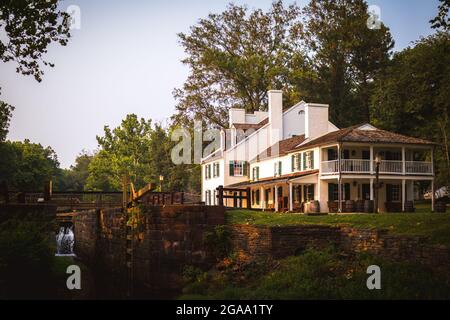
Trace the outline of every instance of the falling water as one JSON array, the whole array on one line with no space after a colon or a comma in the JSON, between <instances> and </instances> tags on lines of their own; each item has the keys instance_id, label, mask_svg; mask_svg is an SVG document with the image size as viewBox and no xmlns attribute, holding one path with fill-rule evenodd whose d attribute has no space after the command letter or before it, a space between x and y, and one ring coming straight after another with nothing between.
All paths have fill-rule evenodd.
<instances>
[{"instance_id":1,"label":"falling water","mask_svg":"<svg viewBox=\"0 0 450 320\"><path fill-rule=\"evenodd\" d=\"M67 227L61 226L59 232L56 237L57 252L56 255L59 256L74 256L73 250L74 244L75 238L74 240L73 226Z\"/></svg>"}]
</instances>

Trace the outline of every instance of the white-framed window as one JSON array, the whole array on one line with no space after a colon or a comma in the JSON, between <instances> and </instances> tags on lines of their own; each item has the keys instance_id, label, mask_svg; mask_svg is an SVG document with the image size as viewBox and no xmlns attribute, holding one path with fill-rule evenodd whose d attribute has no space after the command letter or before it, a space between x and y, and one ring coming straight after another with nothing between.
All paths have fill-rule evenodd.
<instances>
[{"instance_id":1,"label":"white-framed window","mask_svg":"<svg viewBox=\"0 0 450 320\"><path fill-rule=\"evenodd\" d=\"M205 179L207 180L211 178L211 164L209 164L205 166Z\"/></svg>"},{"instance_id":2,"label":"white-framed window","mask_svg":"<svg viewBox=\"0 0 450 320\"><path fill-rule=\"evenodd\" d=\"M205 203L206 205L210 205L211 203L211 192L210 190L206 190L205 193Z\"/></svg>"},{"instance_id":3,"label":"white-framed window","mask_svg":"<svg viewBox=\"0 0 450 320\"><path fill-rule=\"evenodd\" d=\"M230 161L230 176L243 176L247 175L247 169L248 165L247 162L243 161Z\"/></svg>"},{"instance_id":4,"label":"white-framed window","mask_svg":"<svg viewBox=\"0 0 450 320\"><path fill-rule=\"evenodd\" d=\"M302 170L301 169L301 155L302 154L299 153L291 155L291 171L293 172Z\"/></svg>"},{"instance_id":5,"label":"white-framed window","mask_svg":"<svg viewBox=\"0 0 450 320\"><path fill-rule=\"evenodd\" d=\"M314 151L308 151L303 153L303 170L310 170L314 169Z\"/></svg>"},{"instance_id":6,"label":"white-framed window","mask_svg":"<svg viewBox=\"0 0 450 320\"><path fill-rule=\"evenodd\" d=\"M214 163L213 164L213 177L215 178L220 176L220 163L218 162Z\"/></svg>"},{"instance_id":7,"label":"white-framed window","mask_svg":"<svg viewBox=\"0 0 450 320\"><path fill-rule=\"evenodd\" d=\"M396 202L401 201L401 189L399 184L388 184L386 185L387 197L387 201L390 202Z\"/></svg>"},{"instance_id":8,"label":"white-framed window","mask_svg":"<svg viewBox=\"0 0 450 320\"><path fill-rule=\"evenodd\" d=\"M282 162L280 161L276 161L274 164L274 176L281 176L282 174Z\"/></svg>"},{"instance_id":9,"label":"white-framed window","mask_svg":"<svg viewBox=\"0 0 450 320\"><path fill-rule=\"evenodd\" d=\"M252 170L252 179L253 181L257 181L259 178L259 167L254 167Z\"/></svg>"}]
</instances>

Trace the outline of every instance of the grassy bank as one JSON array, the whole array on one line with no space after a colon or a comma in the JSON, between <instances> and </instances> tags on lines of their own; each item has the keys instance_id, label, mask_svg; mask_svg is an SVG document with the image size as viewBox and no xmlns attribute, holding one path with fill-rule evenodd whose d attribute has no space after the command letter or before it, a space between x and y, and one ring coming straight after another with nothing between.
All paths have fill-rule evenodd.
<instances>
[{"instance_id":1,"label":"grassy bank","mask_svg":"<svg viewBox=\"0 0 450 320\"><path fill-rule=\"evenodd\" d=\"M430 241L433 243L446 245L450 247L450 213L443 214L426 212L425 207L419 207L416 213L364 214L340 215L312 216L307 216L299 214L265 212L245 210L231 210L227 212L227 223L232 224L249 224L269 226L304 225L308 224L331 225L346 225L358 228L371 229L386 229L395 234L404 235L416 235L429 237Z\"/></svg>"},{"instance_id":2,"label":"grassy bank","mask_svg":"<svg viewBox=\"0 0 450 320\"><path fill-rule=\"evenodd\" d=\"M180 299L333 299L450 299L450 287L448 282L428 268L417 264L390 262L365 254L360 254L352 256L331 249L319 250L310 250L299 256L292 256L279 261L268 260L264 261L252 261L243 263L232 258L227 258L214 269L207 272L195 272L191 270L186 275L187 284ZM381 290L369 290L366 284L368 276L367 267L375 264L381 268Z\"/></svg>"}]
</instances>

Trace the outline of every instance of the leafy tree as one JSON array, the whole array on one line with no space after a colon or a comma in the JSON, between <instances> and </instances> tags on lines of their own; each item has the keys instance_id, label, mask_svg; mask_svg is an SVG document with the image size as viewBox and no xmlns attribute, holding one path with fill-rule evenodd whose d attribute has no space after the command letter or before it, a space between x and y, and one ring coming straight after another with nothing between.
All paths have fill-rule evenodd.
<instances>
[{"instance_id":1,"label":"leafy tree","mask_svg":"<svg viewBox=\"0 0 450 320\"><path fill-rule=\"evenodd\" d=\"M69 27L69 15L57 9L59 0L0 0L0 30L2 30L2 39L0 39L0 61L6 62L13 61L17 64L16 71L24 75L32 75L36 80L40 82L44 73L42 65L52 67L55 65L43 59L43 56L47 51L48 46L53 42L65 46L70 38ZM8 132L8 125L14 108L0 100L0 142L4 141Z\"/></svg>"},{"instance_id":2,"label":"leafy tree","mask_svg":"<svg viewBox=\"0 0 450 320\"><path fill-rule=\"evenodd\" d=\"M371 111L374 124L385 129L399 132L405 134L431 140L439 144L436 155L438 180L439 184L449 184L450 152L449 148L450 136L449 108L450 100L450 50L449 33L438 33L416 42L414 47L408 48L396 54L387 69L376 83L376 88L372 97L372 107Z\"/></svg>"},{"instance_id":3,"label":"leafy tree","mask_svg":"<svg viewBox=\"0 0 450 320\"><path fill-rule=\"evenodd\" d=\"M15 108L11 106L4 102L0 101L0 143L4 141L5 141L7 134L8 134L9 122L12 116L12 112Z\"/></svg>"},{"instance_id":4,"label":"leafy tree","mask_svg":"<svg viewBox=\"0 0 450 320\"><path fill-rule=\"evenodd\" d=\"M84 190L87 178L88 178L89 174L88 168L94 156L86 151L82 151L82 153L78 155L75 161L75 165L70 167L70 169L62 170L58 180L54 187L62 191L80 191Z\"/></svg>"},{"instance_id":5,"label":"leafy tree","mask_svg":"<svg viewBox=\"0 0 450 320\"><path fill-rule=\"evenodd\" d=\"M45 148L41 146L43 145L31 143L28 139L23 142L12 142L8 141L0 144L0 174L0 182L3 181L7 183L8 188L23 191L33 191L42 190L44 185L54 176L58 174L59 163L55 152L49 147Z\"/></svg>"},{"instance_id":6,"label":"leafy tree","mask_svg":"<svg viewBox=\"0 0 450 320\"><path fill-rule=\"evenodd\" d=\"M450 6L450 0L438 0L441 2L438 8L438 14L434 19L430 20L431 25L432 23L432 28L436 29L440 29L443 31L450 31L449 29L450 27L450 23L448 15Z\"/></svg>"},{"instance_id":7,"label":"leafy tree","mask_svg":"<svg viewBox=\"0 0 450 320\"><path fill-rule=\"evenodd\" d=\"M363 0L311 0L304 9L305 25L303 33L306 45L314 61L314 69L317 75L316 84L318 101L331 104L330 113L331 119L339 126L346 126L360 122L369 122L369 102L373 81L388 62L394 43L388 28L381 23L378 29L369 29L367 23L369 16L367 3Z\"/></svg>"},{"instance_id":8,"label":"leafy tree","mask_svg":"<svg viewBox=\"0 0 450 320\"><path fill-rule=\"evenodd\" d=\"M181 61L190 68L190 73L183 87L174 90L174 96L178 101L176 108L177 114L173 117L176 123L183 124L197 117L201 117L208 125L227 127L228 109L232 107L245 108L247 112L262 110L266 107L268 89L285 89L287 100L298 101L298 94L289 83L291 79L299 80L308 74L306 56L299 47L301 26L299 19L300 9L295 4L285 8L281 0L273 2L271 9L267 12L257 9L250 12L245 6L229 5L225 12L218 14L211 14L205 19L201 19L197 25L192 26L188 34L182 33L178 35L188 57ZM296 69L294 74L293 63Z\"/></svg>"},{"instance_id":9,"label":"leafy tree","mask_svg":"<svg viewBox=\"0 0 450 320\"><path fill-rule=\"evenodd\" d=\"M151 126L151 122L141 118L140 120L136 115L132 114L126 117L122 122L120 126L112 130L107 126L104 127L104 137L97 136L100 151L96 154L89 165L89 176L87 180L86 189L109 191L114 190L120 190L121 186L121 179L124 174L128 175L136 187L141 187L147 183L149 170L150 152L149 143L152 130Z\"/></svg>"},{"instance_id":10,"label":"leafy tree","mask_svg":"<svg viewBox=\"0 0 450 320\"><path fill-rule=\"evenodd\" d=\"M6 41L0 41L0 59L4 62L13 61L17 63L17 72L26 75L33 75L37 81L41 81L44 73L41 65L53 67L54 65L44 60L43 56L47 51L48 46L53 42L65 46L70 36L69 29L69 14L58 10L58 0L0 0L0 28L4 30L4 34Z\"/></svg>"},{"instance_id":11,"label":"leafy tree","mask_svg":"<svg viewBox=\"0 0 450 320\"><path fill-rule=\"evenodd\" d=\"M175 165L171 160L171 152L176 143L169 138L174 127L165 127L158 123L152 126L150 120L138 119L136 115L128 115L122 122L121 126L111 130L105 126L105 137L97 137L100 149L91 159L88 168L88 175L85 186L85 190L93 190L112 191L121 189L121 179L123 174L129 175L136 188L140 188L151 181L159 187L160 183L159 178L161 174L164 178L162 185L163 191L184 191L196 193L200 192L200 165Z\"/></svg>"}]
</instances>

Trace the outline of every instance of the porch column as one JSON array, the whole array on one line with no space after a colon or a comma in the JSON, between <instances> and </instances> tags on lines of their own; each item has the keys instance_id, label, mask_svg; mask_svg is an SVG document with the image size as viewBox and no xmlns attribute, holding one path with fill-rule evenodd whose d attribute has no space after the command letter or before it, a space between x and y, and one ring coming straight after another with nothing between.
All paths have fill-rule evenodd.
<instances>
[{"instance_id":1,"label":"porch column","mask_svg":"<svg viewBox=\"0 0 450 320\"><path fill-rule=\"evenodd\" d=\"M402 212L406 211L405 210L406 193L406 180L404 179L402 179Z\"/></svg>"},{"instance_id":2,"label":"porch column","mask_svg":"<svg viewBox=\"0 0 450 320\"><path fill-rule=\"evenodd\" d=\"M432 191L431 198L431 211L434 212L435 212L435 182L433 177L431 184L431 193Z\"/></svg>"},{"instance_id":3,"label":"porch column","mask_svg":"<svg viewBox=\"0 0 450 320\"><path fill-rule=\"evenodd\" d=\"M404 176L406 173L406 156L405 147L402 147L402 172Z\"/></svg>"},{"instance_id":4,"label":"porch column","mask_svg":"<svg viewBox=\"0 0 450 320\"><path fill-rule=\"evenodd\" d=\"M263 210L266 209L266 203L265 194L265 190L263 186L260 187L261 201L261 207Z\"/></svg>"},{"instance_id":5,"label":"porch column","mask_svg":"<svg viewBox=\"0 0 450 320\"><path fill-rule=\"evenodd\" d=\"M374 179L372 179L374 178L370 179L370 200L372 200L373 202L374 198Z\"/></svg>"},{"instance_id":6,"label":"porch column","mask_svg":"<svg viewBox=\"0 0 450 320\"><path fill-rule=\"evenodd\" d=\"M291 183L289 183L289 211L293 212L293 184Z\"/></svg>"},{"instance_id":7,"label":"porch column","mask_svg":"<svg viewBox=\"0 0 450 320\"><path fill-rule=\"evenodd\" d=\"M341 213L342 213L342 183L341 164L341 144L338 144L338 174L339 172L338 181L338 212Z\"/></svg>"},{"instance_id":8,"label":"porch column","mask_svg":"<svg viewBox=\"0 0 450 320\"><path fill-rule=\"evenodd\" d=\"M274 204L275 212L278 212L279 211L278 204L278 187L275 185L274 189L275 188L274 196L275 202Z\"/></svg>"},{"instance_id":9,"label":"porch column","mask_svg":"<svg viewBox=\"0 0 450 320\"><path fill-rule=\"evenodd\" d=\"M370 146L370 173L373 174L374 172L373 168L374 158L374 150L373 146Z\"/></svg>"}]
</instances>

